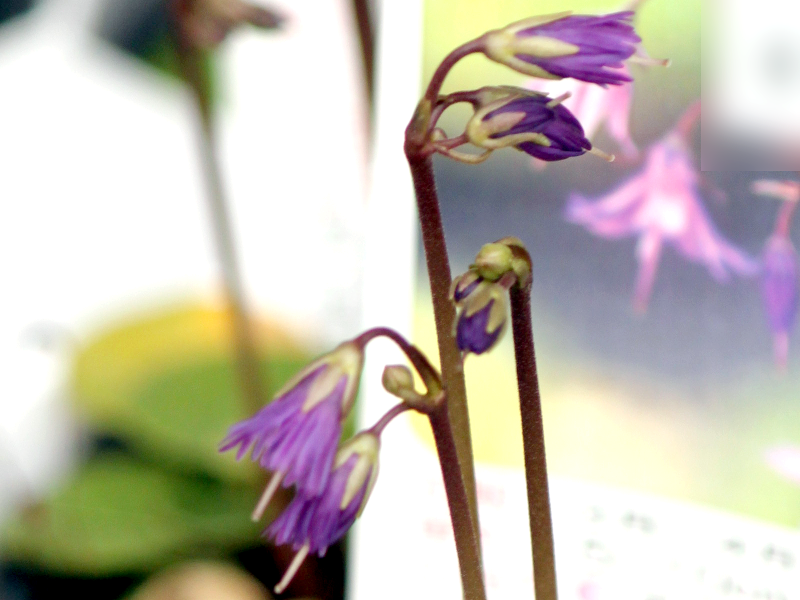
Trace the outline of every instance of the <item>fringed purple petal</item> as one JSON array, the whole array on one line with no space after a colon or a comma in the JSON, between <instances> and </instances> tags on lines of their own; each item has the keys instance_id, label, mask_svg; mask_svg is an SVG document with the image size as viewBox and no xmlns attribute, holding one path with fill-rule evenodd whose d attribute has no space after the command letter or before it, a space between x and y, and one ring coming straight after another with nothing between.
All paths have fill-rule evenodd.
<instances>
[{"instance_id":1,"label":"fringed purple petal","mask_svg":"<svg viewBox=\"0 0 800 600\"><path fill-rule=\"evenodd\" d=\"M365 483L353 499L344 510L340 509L348 478L359 457L354 455L331 474L329 481L322 494L312 498L299 491L283 512L265 531L264 535L274 540L277 545L290 544L296 551L307 543L310 552L323 556L329 546L342 537L352 525L364 498L369 477L365 478Z\"/></svg>"},{"instance_id":2,"label":"fringed purple petal","mask_svg":"<svg viewBox=\"0 0 800 600\"><path fill-rule=\"evenodd\" d=\"M263 408L254 416L233 426L219 448L222 452L238 446L237 459L241 458L248 450L252 449L252 460L257 461L266 470L284 472L283 487L295 485L309 496L320 494L327 483L341 433L342 409L343 396L348 382L348 376L342 376L333 391L307 412L302 410L315 379L328 367L322 365L303 378L298 384Z\"/></svg>"}]
</instances>

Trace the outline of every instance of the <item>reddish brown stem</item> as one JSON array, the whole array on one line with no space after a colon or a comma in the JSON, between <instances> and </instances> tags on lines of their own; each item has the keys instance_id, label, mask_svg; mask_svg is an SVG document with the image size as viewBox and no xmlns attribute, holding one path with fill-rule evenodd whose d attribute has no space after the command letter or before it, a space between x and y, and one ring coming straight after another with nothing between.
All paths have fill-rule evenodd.
<instances>
[{"instance_id":1,"label":"reddish brown stem","mask_svg":"<svg viewBox=\"0 0 800 600\"><path fill-rule=\"evenodd\" d=\"M527 489L534 577L535 596L536 600L557 600L557 592L553 536L545 452L544 434L540 394L532 330L530 300L530 286L523 288L515 287L510 290L512 323L522 426L524 459Z\"/></svg>"}]
</instances>

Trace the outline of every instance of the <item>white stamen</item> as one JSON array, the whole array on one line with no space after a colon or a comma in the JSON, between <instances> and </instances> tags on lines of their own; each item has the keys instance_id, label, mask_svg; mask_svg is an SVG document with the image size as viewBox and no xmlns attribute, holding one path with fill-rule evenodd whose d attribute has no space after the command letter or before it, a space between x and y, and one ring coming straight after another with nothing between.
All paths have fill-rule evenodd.
<instances>
[{"instance_id":1,"label":"white stamen","mask_svg":"<svg viewBox=\"0 0 800 600\"><path fill-rule=\"evenodd\" d=\"M296 554L280 581L274 588L274 592L277 594L281 594L289 584L305 559L309 552L309 545L307 542Z\"/></svg>"},{"instance_id":2,"label":"white stamen","mask_svg":"<svg viewBox=\"0 0 800 600\"><path fill-rule=\"evenodd\" d=\"M277 490L284 474L277 470L273 475L261 496L251 516L253 522L259 521L262 517L267 506Z\"/></svg>"},{"instance_id":3,"label":"white stamen","mask_svg":"<svg viewBox=\"0 0 800 600\"><path fill-rule=\"evenodd\" d=\"M646 55L634 54L628 60L633 64L648 67L669 67L671 64L671 59L656 59Z\"/></svg>"},{"instance_id":4,"label":"white stamen","mask_svg":"<svg viewBox=\"0 0 800 600\"><path fill-rule=\"evenodd\" d=\"M560 104L572 96L572 92L566 92L561 95L549 101L546 105L546 107L551 109Z\"/></svg>"},{"instance_id":5,"label":"white stamen","mask_svg":"<svg viewBox=\"0 0 800 600\"><path fill-rule=\"evenodd\" d=\"M586 152L597 156L605 160L609 163L615 161L615 155L606 153L600 150L595 147L593 147Z\"/></svg>"}]
</instances>

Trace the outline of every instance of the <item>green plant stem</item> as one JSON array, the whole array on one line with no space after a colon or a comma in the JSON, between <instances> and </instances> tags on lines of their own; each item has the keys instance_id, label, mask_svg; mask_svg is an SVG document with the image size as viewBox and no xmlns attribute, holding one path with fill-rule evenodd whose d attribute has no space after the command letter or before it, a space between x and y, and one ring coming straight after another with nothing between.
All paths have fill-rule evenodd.
<instances>
[{"instance_id":1,"label":"green plant stem","mask_svg":"<svg viewBox=\"0 0 800 600\"><path fill-rule=\"evenodd\" d=\"M474 531L480 531L478 518L475 476L464 375L461 355L452 331L455 320L455 309L449 298L451 274L435 183L431 158L414 154L407 148L406 152L414 185L432 298L443 384L447 394L450 420L455 439L458 461L466 490Z\"/></svg>"},{"instance_id":2,"label":"green plant stem","mask_svg":"<svg viewBox=\"0 0 800 600\"><path fill-rule=\"evenodd\" d=\"M197 51L183 45L179 50L183 75L192 92L196 107L199 127L199 148L208 191L207 196L218 256L221 267L227 304L232 319L237 368L246 409L248 413L257 412L265 403L262 379L259 372L251 319L245 301L231 223L217 154L216 133L212 104L203 75L201 57Z\"/></svg>"},{"instance_id":3,"label":"green plant stem","mask_svg":"<svg viewBox=\"0 0 800 600\"><path fill-rule=\"evenodd\" d=\"M449 401L444 401L428 415L433 433L443 477L446 494L452 522L464 596L465 600L485 600L486 596L484 584L479 542L479 532L472 518L469 499L462 475L459 458L450 418L448 414Z\"/></svg>"},{"instance_id":4,"label":"green plant stem","mask_svg":"<svg viewBox=\"0 0 800 600\"><path fill-rule=\"evenodd\" d=\"M532 330L530 299L530 285L524 287L514 286L510 291L512 327L513 333L522 426L524 459L527 489L535 592L535 600L557 600L557 592L553 534L548 486L541 402Z\"/></svg>"}]
</instances>

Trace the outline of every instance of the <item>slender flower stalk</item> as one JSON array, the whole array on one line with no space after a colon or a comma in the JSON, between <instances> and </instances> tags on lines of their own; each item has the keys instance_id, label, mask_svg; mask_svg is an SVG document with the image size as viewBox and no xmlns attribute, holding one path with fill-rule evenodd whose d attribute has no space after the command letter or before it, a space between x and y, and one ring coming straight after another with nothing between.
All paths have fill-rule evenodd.
<instances>
[{"instance_id":1,"label":"slender flower stalk","mask_svg":"<svg viewBox=\"0 0 800 600\"><path fill-rule=\"evenodd\" d=\"M458 465L466 490L473 531L479 531L474 466L465 383L461 355L451 328L455 318L455 310L449 299L451 273L433 172L431 156L420 156L420 147L408 143L409 138L407 133L406 153L413 179L431 290L443 384L446 391L449 406L447 411L438 416L435 424L431 422L434 432L443 426L442 415L449 417L457 460L447 466Z\"/></svg>"},{"instance_id":2,"label":"slender flower stalk","mask_svg":"<svg viewBox=\"0 0 800 600\"><path fill-rule=\"evenodd\" d=\"M532 330L530 296L530 284L523 287L515 286L510 290L511 312L523 437L523 446L534 573L535 599L540 600L557 600L557 594L554 545L546 463L544 435L540 393Z\"/></svg>"},{"instance_id":3,"label":"slender flower stalk","mask_svg":"<svg viewBox=\"0 0 800 600\"><path fill-rule=\"evenodd\" d=\"M447 385L446 380L441 379L422 353L390 328L374 328L356 338L363 344L378 336L388 337L400 347L412 363L427 387L425 399L426 403L414 403L413 408L428 415L434 437L453 527L464 596L468 600L485 600L486 595L483 577L478 528L471 514L470 499L464 479L451 417L447 414L451 405L442 387ZM387 385L387 377L385 372L384 385L388 391L407 400L408 396ZM399 380L393 368L392 382Z\"/></svg>"},{"instance_id":4,"label":"slender flower stalk","mask_svg":"<svg viewBox=\"0 0 800 600\"><path fill-rule=\"evenodd\" d=\"M185 6L193 4L184 0L178 0L173 4L177 28L176 37L182 75L192 93L198 118L200 155L207 184L207 197L218 257L220 263L227 305L232 319L237 370L247 411L252 412L263 406L265 399L263 379L259 371L258 355L253 335L252 319L246 302L234 236L217 152L216 127L212 100L202 66L202 42L191 25L196 21L196 14L187 10ZM219 35L219 42L227 32L228 24ZM274 26L271 22L264 26Z\"/></svg>"}]
</instances>

